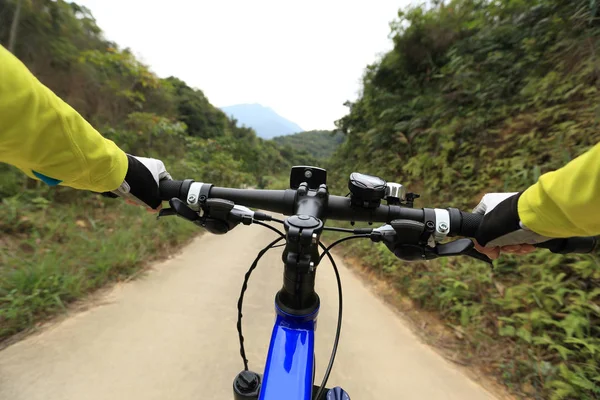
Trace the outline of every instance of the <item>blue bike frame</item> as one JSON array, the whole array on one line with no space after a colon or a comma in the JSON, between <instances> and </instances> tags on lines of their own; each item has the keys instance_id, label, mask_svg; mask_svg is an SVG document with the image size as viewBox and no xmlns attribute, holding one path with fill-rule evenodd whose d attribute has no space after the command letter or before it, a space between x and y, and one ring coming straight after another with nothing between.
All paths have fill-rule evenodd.
<instances>
[{"instance_id":1,"label":"blue bike frame","mask_svg":"<svg viewBox=\"0 0 600 400\"><path fill-rule=\"evenodd\" d=\"M265 367L259 400L312 400L314 372L314 335L318 310L309 315L303 316L296 316L285 313L276 306L277 315L271 338L270 345Z\"/></svg>"}]
</instances>

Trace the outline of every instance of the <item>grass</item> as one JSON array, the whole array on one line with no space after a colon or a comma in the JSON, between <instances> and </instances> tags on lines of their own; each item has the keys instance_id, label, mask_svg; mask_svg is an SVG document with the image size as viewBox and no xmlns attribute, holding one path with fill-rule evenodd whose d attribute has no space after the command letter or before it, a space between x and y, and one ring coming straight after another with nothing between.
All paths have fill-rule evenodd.
<instances>
[{"instance_id":1,"label":"grass","mask_svg":"<svg viewBox=\"0 0 600 400\"><path fill-rule=\"evenodd\" d=\"M28 328L45 319L66 309L67 304L110 282L118 281L130 276L143 268L145 262L174 251L199 231L197 227L180 219L166 218L157 221L155 216L140 208L129 206L120 201L104 199L93 196L87 196L68 203L51 202L43 198L26 198L22 197L3 198L0 207L0 306L0 341Z\"/></svg>"}]
</instances>

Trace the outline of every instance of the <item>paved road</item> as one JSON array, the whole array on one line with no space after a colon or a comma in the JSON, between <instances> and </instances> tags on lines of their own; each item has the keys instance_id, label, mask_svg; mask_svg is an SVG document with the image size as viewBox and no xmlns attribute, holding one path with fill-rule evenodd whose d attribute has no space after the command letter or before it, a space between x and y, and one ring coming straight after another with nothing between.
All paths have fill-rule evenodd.
<instances>
[{"instance_id":1,"label":"paved road","mask_svg":"<svg viewBox=\"0 0 600 400\"><path fill-rule=\"evenodd\" d=\"M144 278L117 286L96 306L69 318L0 352L0 400L76 400L115 399L140 400L167 399L171 400L230 399L232 379L241 369L236 328L236 304L243 276L257 251L274 236L263 228L241 226L226 236L205 235L195 240L178 255L157 265ZM345 297L344 326L336 363L329 384L342 385L351 395L353 400L386 399L443 399L482 400L494 397L417 339L392 310L369 291L358 278L341 265ZM262 372L273 321L273 296L281 285L282 273L279 249L267 254L251 279L245 305L245 324L247 351L251 368ZM329 263L323 263L318 274L317 288L322 300L317 337L317 362L319 379L328 360L337 314L337 291Z\"/></svg>"}]
</instances>

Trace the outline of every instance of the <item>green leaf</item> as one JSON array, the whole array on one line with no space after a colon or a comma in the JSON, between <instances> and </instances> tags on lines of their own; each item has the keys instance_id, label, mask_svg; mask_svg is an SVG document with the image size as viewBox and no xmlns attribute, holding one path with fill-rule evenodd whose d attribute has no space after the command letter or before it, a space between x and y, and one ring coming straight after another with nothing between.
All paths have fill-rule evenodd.
<instances>
[{"instance_id":1,"label":"green leaf","mask_svg":"<svg viewBox=\"0 0 600 400\"><path fill-rule=\"evenodd\" d=\"M516 335L527 342L527 343L531 343L532 341L532 335L530 331L523 327L522 327L517 330Z\"/></svg>"},{"instance_id":2,"label":"green leaf","mask_svg":"<svg viewBox=\"0 0 600 400\"><path fill-rule=\"evenodd\" d=\"M498 332L500 336L506 336L511 337L515 336L516 331L514 326L508 325L506 325L499 328Z\"/></svg>"},{"instance_id":3,"label":"green leaf","mask_svg":"<svg viewBox=\"0 0 600 400\"><path fill-rule=\"evenodd\" d=\"M573 352L567 348L561 345L557 344L552 344L554 345L549 346L549 349L557 351L563 360L567 360L570 354L574 353Z\"/></svg>"}]
</instances>

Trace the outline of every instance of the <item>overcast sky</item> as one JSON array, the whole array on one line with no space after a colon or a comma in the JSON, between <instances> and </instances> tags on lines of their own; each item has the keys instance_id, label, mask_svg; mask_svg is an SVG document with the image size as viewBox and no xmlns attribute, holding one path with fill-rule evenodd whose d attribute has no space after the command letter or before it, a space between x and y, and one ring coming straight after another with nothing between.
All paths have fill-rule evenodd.
<instances>
[{"instance_id":1,"label":"overcast sky","mask_svg":"<svg viewBox=\"0 0 600 400\"><path fill-rule=\"evenodd\" d=\"M156 73L162 77L173 75L202 90L214 106L220 107L242 103L258 103L270 107L283 116L297 123L304 129L332 129L334 121L346 114L345 100L356 100L364 68L392 46L389 35L389 23L410 0L306 0L300 1L270 0L80 0L76 2L89 8L108 39L118 43L120 47L129 47Z\"/></svg>"}]
</instances>

